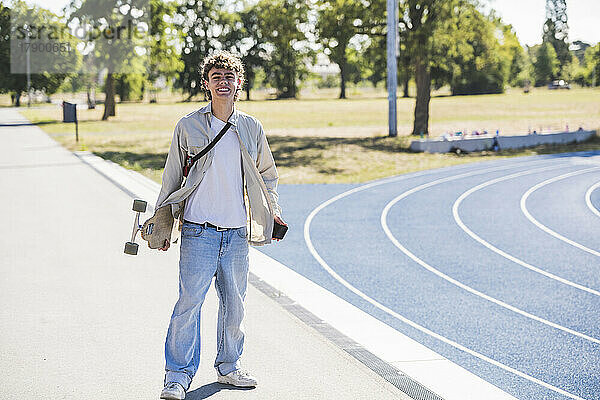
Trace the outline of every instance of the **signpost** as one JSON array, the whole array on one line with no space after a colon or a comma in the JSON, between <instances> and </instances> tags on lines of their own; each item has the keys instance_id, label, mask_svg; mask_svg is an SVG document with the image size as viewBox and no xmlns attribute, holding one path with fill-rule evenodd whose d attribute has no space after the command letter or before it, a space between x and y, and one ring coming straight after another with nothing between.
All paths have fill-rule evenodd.
<instances>
[{"instance_id":1,"label":"signpost","mask_svg":"<svg viewBox=\"0 0 600 400\"><path fill-rule=\"evenodd\" d=\"M26 40L26 69L27 87L28 101L27 106L31 108L31 84L30 61L30 30L28 25L25 25L25 29L27 29Z\"/></svg>"},{"instance_id":2,"label":"signpost","mask_svg":"<svg viewBox=\"0 0 600 400\"><path fill-rule=\"evenodd\" d=\"M398 34L398 21L397 0L387 0L387 79L388 101L388 110L389 136L393 137L397 136L397 103L396 99L397 85L397 50L398 44L397 40Z\"/></svg>"},{"instance_id":3,"label":"signpost","mask_svg":"<svg viewBox=\"0 0 600 400\"><path fill-rule=\"evenodd\" d=\"M76 131L76 142L78 142L78 125L76 108L76 104L63 101L63 122L73 122L75 123Z\"/></svg>"}]
</instances>

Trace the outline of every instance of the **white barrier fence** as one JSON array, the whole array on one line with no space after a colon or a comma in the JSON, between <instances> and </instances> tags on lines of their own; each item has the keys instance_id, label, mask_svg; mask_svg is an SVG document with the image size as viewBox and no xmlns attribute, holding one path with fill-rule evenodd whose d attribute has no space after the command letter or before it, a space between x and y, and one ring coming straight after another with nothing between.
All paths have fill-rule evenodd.
<instances>
[{"instance_id":1,"label":"white barrier fence","mask_svg":"<svg viewBox=\"0 0 600 400\"><path fill-rule=\"evenodd\" d=\"M457 138L447 139L424 139L413 141L410 146L410 150L416 152L440 153L455 152L459 150L462 152L472 152L488 150L493 150L495 139L499 149L515 149L531 147L546 144L565 144L585 141L596 135L596 131L591 131L577 130L579 131L544 134L533 134L518 136L494 136Z\"/></svg>"}]
</instances>

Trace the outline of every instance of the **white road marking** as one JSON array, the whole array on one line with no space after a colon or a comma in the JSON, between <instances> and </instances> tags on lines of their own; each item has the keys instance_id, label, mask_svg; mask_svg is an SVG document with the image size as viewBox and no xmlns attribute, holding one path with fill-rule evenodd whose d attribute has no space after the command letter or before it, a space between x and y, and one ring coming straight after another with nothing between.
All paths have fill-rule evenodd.
<instances>
[{"instance_id":1,"label":"white road marking","mask_svg":"<svg viewBox=\"0 0 600 400\"><path fill-rule=\"evenodd\" d=\"M401 194L388 203L383 209L380 220L385 233L394 245L410 258L424 268L445 280L475 295L521 315L562 331L566 332L597 344L600 344L600 340L582 333L555 323L529 313L483 293L467 285L448 276L424 261L411 252L400 243L393 235L387 224L387 215L392 206L401 200L421 190L443 183L451 181L472 175L471 173L466 173L439 179L416 187Z\"/></svg>"},{"instance_id":2,"label":"white road marking","mask_svg":"<svg viewBox=\"0 0 600 400\"><path fill-rule=\"evenodd\" d=\"M486 241L476 234L465 225L461 219L458 211L461 203L469 196L479 190L496 183L514 178L547 170L556 169L556 167L545 167L517 173L495 179L485 182L470 189L463 193L455 202L452 209L454 218L459 227L475 240L490 250L515 263L540 274L565 284L595 295L600 296L600 292L582 285L573 282L553 274L513 256L503 251Z\"/></svg>"},{"instance_id":3,"label":"white road marking","mask_svg":"<svg viewBox=\"0 0 600 400\"><path fill-rule=\"evenodd\" d=\"M374 306L386 313L414 328L447 344L455 348L480 359L529 381L555 392L576 400L586 400L582 398L515 369L477 352L432 331L412 321L368 296L348 282L333 270L318 253L315 248L310 237L310 225L316 214L333 203L351 194L356 193L377 186L406 178L401 176L396 179L374 182L349 190L333 197L314 208L305 221L304 228L304 237L309 251L315 259L323 268L327 272L337 281L353 293ZM470 176L505 169L509 169L519 165L528 164L527 163L516 163L508 167L496 167L459 175L460 176Z\"/></svg>"},{"instance_id":4,"label":"white road marking","mask_svg":"<svg viewBox=\"0 0 600 400\"><path fill-rule=\"evenodd\" d=\"M596 251L563 236L544 225L534 218L529 212L526 206L526 201L531 194L542 187L554 182L570 177L594 171L600 169L600 167L594 167L565 174L546 180L530 188L522 197L520 203L521 209L527 219L543 231L560 240L593 255L600 257L600 252Z\"/></svg>"},{"instance_id":5,"label":"white road marking","mask_svg":"<svg viewBox=\"0 0 600 400\"><path fill-rule=\"evenodd\" d=\"M600 210L594 206L591 200L591 195L593 191L600 187L600 182L598 182L590 187L587 191L585 195L585 200L588 207L596 216L600 217Z\"/></svg>"}]
</instances>

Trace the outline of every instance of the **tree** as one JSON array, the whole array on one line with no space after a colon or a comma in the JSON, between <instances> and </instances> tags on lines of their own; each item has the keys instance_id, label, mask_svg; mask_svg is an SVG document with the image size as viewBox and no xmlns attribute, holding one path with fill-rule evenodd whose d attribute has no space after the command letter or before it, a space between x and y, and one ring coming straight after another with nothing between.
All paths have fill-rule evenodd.
<instances>
[{"instance_id":1,"label":"tree","mask_svg":"<svg viewBox=\"0 0 600 400\"><path fill-rule=\"evenodd\" d=\"M498 20L499 27L502 33L501 42L501 54L502 59L506 60L508 65L506 81L512 86L524 86L526 81L528 80L528 61L525 52L518 39L513 29L512 25L503 25Z\"/></svg>"},{"instance_id":2,"label":"tree","mask_svg":"<svg viewBox=\"0 0 600 400\"><path fill-rule=\"evenodd\" d=\"M242 2L226 3L218 0L200 1L192 0L178 5L174 20L176 25L185 38L182 56L183 68L176 83L188 96L188 102L194 96L202 92L202 79L199 68L205 57L216 51L223 50L229 51L240 56L245 67L245 87L248 99L250 99L250 92L253 87L257 68L264 68L266 62L268 45L260 28L259 22L261 17L257 5L246 5Z\"/></svg>"},{"instance_id":3,"label":"tree","mask_svg":"<svg viewBox=\"0 0 600 400\"><path fill-rule=\"evenodd\" d=\"M183 45L181 59L184 65L182 70L179 74L176 85L182 89L184 93L188 93L187 101L202 91L202 80L199 69L202 61L214 48L214 31L212 28L212 21L218 18L217 4L215 0L201 1L190 0L192 1L180 2L176 12L175 21L185 39Z\"/></svg>"},{"instance_id":4,"label":"tree","mask_svg":"<svg viewBox=\"0 0 600 400\"><path fill-rule=\"evenodd\" d=\"M405 9L400 14L400 29L406 36L406 42L409 47L413 60L417 90L413 129L412 135L428 134L429 109L431 94L431 57L433 49L434 33L439 25L450 17L457 0L405 0L404 5Z\"/></svg>"},{"instance_id":5,"label":"tree","mask_svg":"<svg viewBox=\"0 0 600 400\"><path fill-rule=\"evenodd\" d=\"M151 41L149 64L147 71L147 80L154 85L159 78L163 78L167 82L172 81L178 74L182 70L184 65L176 49L177 44L181 42L181 33L173 22L173 18L176 11L176 6L173 1L151 0L150 5L151 9L150 34L153 40Z\"/></svg>"},{"instance_id":6,"label":"tree","mask_svg":"<svg viewBox=\"0 0 600 400\"><path fill-rule=\"evenodd\" d=\"M183 63L183 68L175 85L188 94L187 102L198 94L203 93L202 80L199 68L205 57L218 50L227 50L237 53L237 41L241 27L241 23L237 14L227 12L226 2L222 0L190 0L183 2L179 2L174 18L174 22L185 38L181 56Z\"/></svg>"},{"instance_id":7,"label":"tree","mask_svg":"<svg viewBox=\"0 0 600 400\"><path fill-rule=\"evenodd\" d=\"M115 94L119 95L120 101L139 101L143 99L144 92L147 79L144 74L126 74L121 73L117 74L114 74L114 85Z\"/></svg>"},{"instance_id":8,"label":"tree","mask_svg":"<svg viewBox=\"0 0 600 400\"><path fill-rule=\"evenodd\" d=\"M433 47L432 68L432 77L438 88L447 83L450 84L453 95L502 93L507 79L512 48L515 44L507 43L511 38L509 34L503 37L503 26L493 13L485 16L477 7L477 3L465 2L457 3L451 16L441 23L435 32L436 42ZM521 49L517 40L516 47Z\"/></svg>"},{"instance_id":9,"label":"tree","mask_svg":"<svg viewBox=\"0 0 600 400\"><path fill-rule=\"evenodd\" d=\"M111 116L115 116L115 73L124 72L134 74L143 74L147 65L149 42L148 37L143 35L139 36L134 32L145 24L149 25L150 21L149 17L150 11L146 3L138 1L123 2L119 0L85 0L80 4L73 0L68 10L69 14L69 21L82 27L89 26L94 27L99 34L96 38L92 35L86 36L87 46L86 51L93 57L93 61L97 66L98 70L106 70L106 76L104 85L105 99L102 120L106 120ZM143 48L145 53L140 53Z\"/></svg>"},{"instance_id":10,"label":"tree","mask_svg":"<svg viewBox=\"0 0 600 400\"><path fill-rule=\"evenodd\" d=\"M579 64L583 64L584 62L585 53L589 47L591 47L592 46L588 43L581 41L578 40L573 42L571 47L572 51L572 54L578 59L579 63Z\"/></svg>"},{"instance_id":11,"label":"tree","mask_svg":"<svg viewBox=\"0 0 600 400\"><path fill-rule=\"evenodd\" d=\"M533 63L535 83L536 86L542 86L556 78L559 71L560 64L557 58L556 52L551 44L547 42L545 42L536 49Z\"/></svg>"},{"instance_id":12,"label":"tree","mask_svg":"<svg viewBox=\"0 0 600 400\"><path fill-rule=\"evenodd\" d=\"M591 87L600 86L600 42L594 46L588 48L585 54L584 61L585 59L586 77L586 81Z\"/></svg>"},{"instance_id":13,"label":"tree","mask_svg":"<svg viewBox=\"0 0 600 400\"><path fill-rule=\"evenodd\" d=\"M98 70L97 66L94 62L93 56L92 58L89 54L83 57L83 64L82 73L78 76L81 80L82 85L85 85L87 98L88 109L95 109L96 105L96 88L98 77Z\"/></svg>"},{"instance_id":14,"label":"tree","mask_svg":"<svg viewBox=\"0 0 600 400\"><path fill-rule=\"evenodd\" d=\"M4 4L0 3L0 92L5 93L13 90L13 80L10 71L10 44L11 32L10 9L4 6Z\"/></svg>"},{"instance_id":15,"label":"tree","mask_svg":"<svg viewBox=\"0 0 600 400\"><path fill-rule=\"evenodd\" d=\"M567 80L567 81L576 83L583 86L587 83L585 81L586 69L580 65L578 58L574 56L569 64L567 64L563 70L562 78Z\"/></svg>"},{"instance_id":16,"label":"tree","mask_svg":"<svg viewBox=\"0 0 600 400\"><path fill-rule=\"evenodd\" d=\"M377 86L380 82L385 81L387 76L386 55L386 36L384 35L370 36L362 57L360 58L361 68L364 72L365 77L373 86Z\"/></svg>"},{"instance_id":17,"label":"tree","mask_svg":"<svg viewBox=\"0 0 600 400\"><path fill-rule=\"evenodd\" d=\"M270 45L262 32L260 22L261 17L259 7L255 4L248 4L241 2L236 4L243 6L242 9L234 13L224 13L221 15L222 25L227 27L223 35L219 36L220 45L235 54L239 55L244 66L245 76L244 82L247 100L251 99L250 95L251 91L255 84L257 71L266 69Z\"/></svg>"},{"instance_id":18,"label":"tree","mask_svg":"<svg viewBox=\"0 0 600 400\"><path fill-rule=\"evenodd\" d=\"M350 40L356 36L358 28L362 26L362 22L361 17L364 16L366 10L363 3L357 0L320 0L318 3L318 19L316 25L316 31L321 43L325 48L330 59L340 67L340 99L346 99L346 83L348 76L350 66L348 62L350 47Z\"/></svg>"},{"instance_id":19,"label":"tree","mask_svg":"<svg viewBox=\"0 0 600 400\"><path fill-rule=\"evenodd\" d=\"M360 49L351 49L354 61L350 64L356 74L361 73L360 81L365 78L375 86L386 79L387 75L386 55L387 51L386 37L387 33L386 6L386 0L363 0L364 13L356 27L356 32L360 37ZM359 81L358 76L354 76L353 81ZM361 56L359 58L357 52L360 52Z\"/></svg>"},{"instance_id":20,"label":"tree","mask_svg":"<svg viewBox=\"0 0 600 400\"><path fill-rule=\"evenodd\" d=\"M266 75L278 90L277 98L296 98L298 93L298 83L308 74L307 60L313 56L313 51L309 48L306 35L309 6L308 0L262 0L256 5L260 16L259 25L263 36L268 43L272 45L272 49L269 53L266 68Z\"/></svg>"},{"instance_id":21,"label":"tree","mask_svg":"<svg viewBox=\"0 0 600 400\"><path fill-rule=\"evenodd\" d=\"M549 43L553 46L559 62L560 73L563 69L571 60L572 56L569 50L568 35L569 31L566 0L546 0L546 19L543 30L543 42Z\"/></svg>"},{"instance_id":22,"label":"tree","mask_svg":"<svg viewBox=\"0 0 600 400\"><path fill-rule=\"evenodd\" d=\"M399 82L402 82L403 90L403 97L408 99L409 95L409 83L411 78L414 74L414 70L411 63L411 57L409 44L406 41L405 36L400 33L399 36L399 51L400 53L398 57L398 74Z\"/></svg>"},{"instance_id":23,"label":"tree","mask_svg":"<svg viewBox=\"0 0 600 400\"><path fill-rule=\"evenodd\" d=\"M264 69L266 65L267 55L267 49L266 40L261 32L259 23L260 17L256 4L247 7L238 14L242 25L240 30L239 51L245 71L245 81L246 99L251 100L250 93L255 83L257 69L261 68Z\"/></svg>"},{"instance_id":24,"label":"tree","mask_svg":"<svg viewBox=\"0 0 600 400\"><path fill-rule=\"evenodd\" d=\"M141 101L148 88L155 85L158 80L165 83L171 81L184 66L176 50L176 45L181 42L179 32L172 21L175 10L175 5L172 1L150 0L150 13L149 34L152 39L150 43L148 62L146 70L139 73L121 73L113 75L115 86L115 93L119 95L120 101ZM153 93L155 88L149 88Z\"/></svg>"},{"instance_id":25,"label":"tree","mask_svg":"<svg viewBox=\"0 0 600 400\"><path fill-rule=\"evenodd\" d=\"M29 32L33 34L32 44L37 40L48 42L48 37L42 32L60 32L64 26L59 17L47 10L37 7L32 7L21 1L14 1L12 5L12 22L11 18L11 10L0 2L0 93L8 92L14 95L14 104L19 107L22 93L27 90L27 77L25 73L11 73L11 60L19 70L24 65L20 57L25 55L15 53L19 48L15 47L11 55L11 38L15 40L13 44L19 42L18 29L22 29L25 24L32 28L43 27L44 31ZM76 44L71 36L61 37L61 41L69 43L73 52L53 54L49 58L36 54L31 56L32 71L37 73L30 73L31 89L42 91L47 95L55 93L66 78L71 75L67 72L58 73L54 71L67 71L69 66L76 69L81 60L80 55L75 50Z\"/></svg>"}]
</instances>

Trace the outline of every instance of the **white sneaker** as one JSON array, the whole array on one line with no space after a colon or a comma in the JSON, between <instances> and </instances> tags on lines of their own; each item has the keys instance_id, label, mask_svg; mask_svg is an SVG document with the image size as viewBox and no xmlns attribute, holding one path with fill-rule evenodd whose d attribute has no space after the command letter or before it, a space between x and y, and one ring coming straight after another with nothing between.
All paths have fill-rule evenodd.
<instances>
[{"instance_id":1,"label":"white sneaker","mask_svg":"<svg viewBox=\"0 0 600 400\"><path fill-rule=\"evenodd\" d=\"M165 386L161 392L160 399L177 400L181 400L185 399L185 394L186 396L185 390L182 385L176 382L168 382Z\"/></svg>"},{"instance_id":2,"label":"white sneaker","mask_svg":"<svg viewBox=\"0 0 600 400\"><path fill-rule=\"evenodd\" d=\"M257 381L255 377L251 376L248 372L240 370L236 370L226 375L221 375L217 370L217 377L219 383L232 385L238 387L257 387Z\"/></svg>"}]
</instances>

